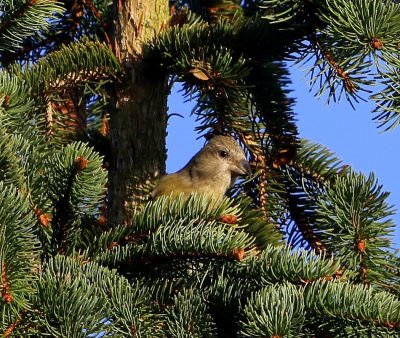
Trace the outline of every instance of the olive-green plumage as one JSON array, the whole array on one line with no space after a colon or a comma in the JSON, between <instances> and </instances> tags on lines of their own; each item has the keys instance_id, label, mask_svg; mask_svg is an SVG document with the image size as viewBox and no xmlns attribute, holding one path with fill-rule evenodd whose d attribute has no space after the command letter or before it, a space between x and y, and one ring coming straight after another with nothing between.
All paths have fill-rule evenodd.
<instances>
[{"instance_id":1,"label":"olive-green plumage","mask_svg":"<svg viewBox=\"0 0 400 338\"><path fill-rule=\"evenodd\" d=\"M189 196L193 192L206 194L216 199L222 198L227 189L234 183L238 176L242 176L251 174L250 166L241 147L232 137L219 135L214 137L181 169L178 172L164 176L159 180L158 184L152 194L153 197L164 195L170 195L175 197L182 193Z\"/></svg>"}]
</instances>

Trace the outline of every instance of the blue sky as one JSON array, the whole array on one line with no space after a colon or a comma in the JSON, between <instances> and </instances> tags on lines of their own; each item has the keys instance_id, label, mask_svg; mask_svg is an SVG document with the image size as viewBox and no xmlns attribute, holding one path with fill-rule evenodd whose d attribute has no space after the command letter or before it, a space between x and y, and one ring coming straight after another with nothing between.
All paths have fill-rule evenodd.
<instances>
[{"instance_id":1,"label":"blue sky","mask_svg":"<svg viewBox=\"0 0 400 338\"><path fill-rule=\"evenodd\" d=\"M399 150L400 142L400 127L390 132L382 132L372 120L373 116L371 112L375 105L369 102L361 102L355 105L355 111L344 97L339 103L331 103L326 106L326 98L316 99L310 89L307 78L302 70L295 66L290 68L293 92L289 95L297 100L294 110L297 114L300 136L319 143L327 147L337 155L345 164L350 164L355 170L368 174L373 171L384 190L391 192L389 203L400 209L400 184L399 180L400 162ZM179 169L204 145L204 139L196 140L198 135L193 131L196 125L195 116L189 117L194 102L184 103L182 97L175 88L169 99L169 114L181 114L184 118L172 115L169 121L167 145L168 149L167 172L171 173ZM397 225L395 233L395 246L400 249L400 210L392 217Z\"/></svg>"}]
</instances>

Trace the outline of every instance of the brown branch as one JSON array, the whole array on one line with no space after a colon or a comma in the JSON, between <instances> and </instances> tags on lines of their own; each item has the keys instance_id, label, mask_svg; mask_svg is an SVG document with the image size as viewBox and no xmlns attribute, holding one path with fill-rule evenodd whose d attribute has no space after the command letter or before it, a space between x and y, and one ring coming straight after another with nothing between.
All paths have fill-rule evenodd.
<instances>
[{"instance_id":1,"label":"brown branch","mask_svg":"<svg viewBox=\"0 0 400 338\"><path fill-rule=\"evenodd\" d=\"M77 135L81 135L85 134L87 125L87 114L85 97L81 88L77 88L77 84L89 82L106 77L115 79L115 75L107 74L107 68L99 68L99 69L87 71L73 72L66 74L60 78L53 79L48 82L44 93L40 93L44 99L47 106L45 114L45 122L46 134L48 141L53 138L58 121L54 120L55 113L62 117L61 121L65 131L69 131ZM103 113L102 122L102 133L108 133L108 124L107 115ZM53 96L55 91L60 93L57 101Z\"/></svg>"},{"instance_id":2,"label":"brown branch","mask_svg":"<svg viewBox=\"0 0 400 338\"><path fill-rule=\"evenodd\" d=\"M134 261L127 262L129 266L133 266L136 264L145 266L157 264L161 264L169 262L175 260L191 260L196 258L217 259L222 258L232 260L232 259L237 260L241 260L238 258L245 256L245 250L241 248L233 249L231 253L226 254L222 253L206 253L200 252L202 253L197 252L185 253L172 253L168 255L159 255L143 257L137 261L133 262Z\"/></svg>"},{"instance_id":3,"label":"brown branch","mask_svg":"<svg viewBox=\"0 0 400 338\"><path fill-rule=\"evenodd\" d=\"M232 18L235 13L242 8L241 7L241 6L233 2L229 4L225 3L224 4L220 4L213 2L207 3L207 1L203 1L202 4L203 9L208 12L209 15L213 18L221 17L228 18Z\"/></svg>"},{"instance_id":4,"label":"brown branch","mask_svg":"<svg viewBox=\"0 0 400 338\"><path fill-rule=\"evenodd\" d=\"M101 202L101 206L100 209L101 213L97 221L98 226L105 231L108 230L107 223L107 212L108 208L107 199L107 192L104 192L103 194L103 198Z\"/></svg>"},{"instance_id":5,"label":"brown branch","mask_svg":"<svg viewBox=\"0 0 400 338\"><path fill-rule=\"evenodd\" d=\"M132 337L138 337L138 331L135 325L133 323L130 327L130 332Z\"/></svg>"},{"instance_id":6,"label":"brown branch","mask_svg":"<svg viewBox=\"0 0 400 338\"><path fill-rule=\"evenodd\" d=\"M54 133L53 128L53 107L52 102L48 101L45 115L45 119L46 137L49 142L52 138Z\"/></svg>"},{"instance_id":7,"label":"brown branch","mask_svg":"<svg viewBox=\"0 0 400 338\"><path fill-rule=\"evenodd\" d=\"M66 90L71 88L75 88L79 83L85 82L93 82L99 80L103 78L108 78L117 79L117 75L113 74L109 74L109 67L100 67L96 69L90 70L83 69L77 72L72 72L60 75L51 81L47 85L47 92Z\"/></svg>"},{"instance_id":8,"label":"brown branch","mask_svg":"<svg viewBox=\"0 0 400 338\"><path fill-rule=\"evenodd\" d=\"M267 182L266 184L267 177L267 173L265 169L261 169L259 177L259 204L265 217L267 218L267 197L266 199L267 191ZM257 157L256 161L257 165L261 162Z\"/></svg>"},{"instance_id":9,"label":"brown branch","mask_svg":"<svg viewBox=\"0 0 400 338\"><path fill-rule=\"evenodd\" d=\"M300 280L301 284L305 285L318 281L330 281L343 279L342 278L344 274L344 271L339 269L332 275L328 275L316 278L310 279L302 279Z\"/></svg>"},{"instance_id":10,"label":"brown branch","mask_svg":"<svg viewBox=\"0 0 400 338\"><path fill-rule=\"evenodd\" d=\"M296 223L297 226L303 237L316 252L319 253L327 252L326 248L321 241L317 235L314 231L309 221L306 216L301 213L298 209L298 205L297 200L288 190L286 196L287 196L288 206L289 212L292 218Z\"/></svg>"},{"instance_id":11,"label":"brown branch","mask_svg":"<svg viewBox=\"0 0 400 338\"><path fill-rule=\"evenodd\" d=\"M27 312L25 309L20 315L18 319L17 317L4 332L3 337L4 338L9 338L12 334L15 329L20 323L25 316Z\"/></svg>"},{"instance_id":12,"label":"brown branch","mask_svg":"<svg viewBox=\"0 0 400 338\"><path fill-rule=\"evenodd\" d=\"M328 179L319 173L311 170L307 168L300 163L298 163L294 161L290 163L290 166L294 168L296 170L310 177L315 181L320 184L324 186L329 183L333 183L333 181ZM339 168L338 173L339 175L343 175L349 171L350 167L349 165L343 165ZM333 177L334 180L337 177Z\"/></svg>"},{"instance_id":13,"label":"brown branch","mask_svg":"<svg viewBox=\"0 0 400 338\"><path fill-rule=\"evenodd\" d=\"M258 142L253 135L241 133L238 135L242 141L246 144L252 155L253 159L251 162L253 168L259 172L258 195L258 202L261 209L266 218L268 218L267 201L267 187L268 173L266 169L267 163L266 155L260 147ZM287 191L286 197L288 201L289 211L299 230L302 233L303 237L309 244L313 248L319 253L326 252L326 248L313 230L309 221L306 217L299 212L297 206L297 202L294 196ZM283 149L289 149L279 160L279 165L290 163L292 164L296 151L296 149L292 143L289 147ZM271 166L274 167L274 161ZM290 143L286 142L287 146Z\"/></svg>"},{"instance_id":14,"label":"brown branch","mask_svg":"<svg viewBox=\"0 0 400 338\"><path fill-rule=\"evenodd\" d=\"M366 240L362 239L360 239L356 241L356 247L359 253L360 257L360 265L361 265L360 269L360 273L361 279L365 286L369 287L370 286L370 282L368 279L367 273L368 273L366 265Z\"/></svg>"},{"instance_id":15,"label":"brown branch","mask_svg":"<svg viewBox=\"0 0 400 338\"><path fill-rule=\"evenodd\" d=\"M313 40L320 50L322 54L334 70L337 76L339 76L343 81L347 89L353 94L357 91L356 85L354 83L350 78L348 74L335 60L332 53L327 50L323 47L321 42L316 38L315 38L311 40Z\"/></svg>"},{"instance_id":16,"label":"brown branch","mask_svg":"<svg viewBox=\"0 0 400 338\"><path fill-rule=\"evenodd\" d=\"M13 297L10 290L8 278L7 273L7 267L6 262L3 262L1 266L1 270L2 286L2 298L6 303L10 303L13 301Z\"/></svg>"},{"instance_id":17,"label":"brown branch","mask_svg":"<svg viewBox=\"0 0 400 338\"><path fill-rule=\"evenodd\" d=\"M36 206L32 208L33 211L38 220L41 224L43 226L46 228L48 228L51 220L51 215L50 217L47 213L43 213L42 210L38 209Z\"/></svg>"},{"instance_id":18,"label":"brown branch","mask_svg":"<svg viewBox=\"0 0 400 338\"><path fill-rule=\"evenodd\" d=\"M102 136L107 137L109 136L109 120L106 111L104 111L102 112L101 123L101 127L100 132Z\"/></svg>"},{"instance_id":19,"label":"brown branch","mask_svg":"<svg viewBox=\"0 0 400 338\"><path fill-rule=\"evenodd\" d=\"M84 99L83 90L79 88L71 88L71 89L60 94L60 98L56 101L54 100L51 102L53 111L57 111L61 117L63 128L63 134L67 135L71 133L77 135L81 135L85 134L86 130L86 120L87 116L86 107L86 102Z\"/></svg>"},{"instance_id":20,"label":"brown branch","mask_svg":"<svg viewBox=\"0 0 400 338\"><path fill-rule=\"evenodd\" d=\"M132 269L137 270L157 267L161 265L170 263L178 260L182 262L193 262L197 260L201 261L204 260L210 261L211 260L217 260L239 261L243 259L246 255L246 250L242 248L235 248L237 249L232 249L232 251L228 253L201 253L197 252L183 253L175 252L177 253L169 253L165 255L144 256L139 257L135 260L132 259L114 263L116 268L117 266L119 272L123 273Z\"/></svg>"},{"instance_id":21,"label":"brown branch","mask_svg":"<svg viewBox=\"0 0 400 338\"><path fill-rule=\"evenodd\" d=\"M381 322L377 321L373 323L376 324L381 325L388 328L392 330L398 329L400 326L400 322Z\"/></svg>"},{"instance_id":22,"label":"brown branch","mask_svg":"<svg viewBox=\"0 0 400 338\"><path fill-rule=\"evenodd\" d=\"M84 14L84 7L83 0L76 0L71 2L71 6L68 9L70 13L72 19L70 24L70 28L72 32L72 35L76 32L81 23L82 18Z\"/></svg>"},{"instance_id":23,"label":"brown branch","mask_svg":"<svg viewBox=\"0 0 400 338\"><path fill-rule=\"evenodd\" d=\"M65 254L65 240L67 236L70 225L70 221L72 216L72 210L70 200L74 182L76 177L79 173L87 168L88 160L82 156L78 156L75 161L74 166L68 178L67 177L66 187L61 196L55 203L55 209L53 217L53 232L51 241L53 246L57 251L61 255Z\"/></svg>"},{"instance_id":24,"label":"brown branch","mask_svg":"<svg viewBox=\"0 0 400 338\"><path fill-rule=\"evenodd\" d=\"M252 169L259 172L258 197L258 203L265 217L268 218L267 214L266 185L267 178L266 163L265 155L260 147L259 143L254 136L248 133L240 132L239 137L243 143L247 146L251 154L250 162Z\"/></svg>"},{"instance_id":25,"label":"brown branch","mask_svg":"<svg viewBox=\"0 0 400 338\"><path fill-rule=\"evenodd\" d=\"M6 109L8 108L11 102L11 96L9 95L5 95L1 97L0 98L1 99L3 99L3 101L1 105L1 107L5 108Z\"/></svg>"}]
</instances>

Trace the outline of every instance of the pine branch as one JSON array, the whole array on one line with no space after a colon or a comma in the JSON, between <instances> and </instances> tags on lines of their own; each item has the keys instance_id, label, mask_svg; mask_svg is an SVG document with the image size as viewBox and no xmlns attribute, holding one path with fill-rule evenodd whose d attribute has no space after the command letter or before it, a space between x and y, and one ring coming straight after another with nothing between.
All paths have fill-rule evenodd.
<instances>
[{"instance_id":1,"label":"pine branch","mask_svg":"<svg viewBox=\"0 0 400 338\"><path fill-rule=\"evenodd\" d=\"M36 327L29 330L35 330L38 335L43 336L49 334L62 337L86 337L90 335L108 334L112 329L112 324L114 319L109 299L112 291L111 285L117 285L118 278L114 272L92 263L85 263L82 257L70 257L56 256L45 264L39 277L36 298L36 305L41 311L37 314L35 319ZM124 288L123 292L130 292Z\"/></svg>"},{"instance_id":2,"label":"pine branch","mask_svg":"<svg viewBox=\"0 0 400 338\"><path fill-rule=\"evenodd\" d=\"M47 57L40 61L24 74L25 78L32 89L32 96L37 97L44 93L48 95L55 91L61 91L82 84L107 78L115 79L117 73L122 70L114 55L104 44L98 42L84 41L74 43L48 55Z\"/></svg>"},{"instance_id":3,"label":"pine branch","mask_svg":"<svg viewBox=\"0 0 400 338\"><path fill-rule=\"evenodd\" d=\"M252 242L248 239L249 235L244 232L239 232L213 222L205 224L201 222L197 224L193 222L184 227L181 223L162 227L149 237L145 244L128 244L123 246L115 245L111 249L100 254L96 260L104 264L122 268L121 272L130 270L139 271L166 266L168 271L169 263L180 262L191 262L209 260L224 260L229 261L236 260L240 260L247 254L252 254L250 249Z\"/></svg>"},{"instance_id":4,"label":"pine branch","mask_svg":"<svg viewBox=\"0 0 400 338\"><path fill-rule=\"evenodd\" d=\"M294 187L288 184L286 197L289 215L291 219L295 224L295 228L292 229L293 233L290 233L288 240L293 245L300 246L304 246L304 241L314 250L319 253L326 253L327 249L320 237L318 233L318 228L315 221L315 199L309 197L305 195L303 189L299 189L298 187ZM295 236L299 233L301 237Z\"/></svg>"},{"instance_id":5,"label":"pine branch","mask_svg":"<svg viewBox=\"0 0 400 338\"><path fill-rule=\"evenodd\" d=\"M217 204L203 196L194 195L185 200L181 198L172 201L169 197L160 197L153 202L147 203L143 209L134 215L131 227L119 226L104 233L94 242L99 244L95 252L102 264L122 265L126 263L134 268L155 264L181 260L185 261L208 258L212 259L241 260L254 250L254 240L257 248L261 249L270 243L275 243L279 241L280 237L275 227L264 220L259 211L253 209L248 199L240 199L238 204L234 200L226 199Z\"/></svg>"},{"instance_id":6,"label":"pine branch","mask_svg":"<svg viewBox=\"0 0 400 338\"><path fill-rule=\"evenodd\" d=\"M309 310L319 315L333 318L338 317L354 321L360 321L380 326L386 327L390 333L394 334L399 331L400 323L400 303L398 299L389 293L383 292L377 292L372 288L368 289L361 285L353 285L346 283L332 283L320 281L308 286L305 291L305 303L308 304Z\"/></svg>"},{"instance_id":7,"label":"pine branch","mask_svg":"<svg viewBox=\"0 0 400 338\"><path fill-rule=\"evenodd\" d=\"M18 2L5 9L7 11L0 11L1 15L3 18L0 23L0 52L7 51L18 48L25 38L34 34L39 29L49 25L49 21L55 17L54 13L61 13L63 9L60 5L52 0L29 0L22 2Z\"/></svg>"},{"instance_id":8,"label":"pine branch","mask_svg":"<svg viewBox=\"0 0 400 338\"><path fill-rule=\"evenodd\" d=\"M276 0L264 0L260 3L259 7L265 11L264 18L274 23L280 23L288 21L292 21L302 14L306 11L307 5L305 1L299 0L282 0L284 1Z\"/></svg>"},{"instance_id":9,"label":"pine branch","mask_svg":"<svg viewBox=\"0 0 400 338\"><path fill-rule=\"evenodd\" d=\"M22 194L14 187L5 185L4 182L0 182L0 262L1 276L0 289L2 306L0 307L0 311L2 319L2 324L10 325L15 319L15 315L21 313L24 309L28 309L31 305L37 278L35 277L33 272L39 261L39 242L36 236L36 228L33 215L30 211L28 198Z\"/></svg>"},{"instance_id":10,"label":"pine branch","mask_svg":"<svg viewBox=\"0 0 400 338\"><path fill-rule=\"evenodd\" d=\"M249 301L244 310L244 318L240 323L241 329L240 334L246 337L264 336L271 337L279 337L290 336L299 332L305 320L305 306L301 291L292 285L287 284L279 286L268 286L250 296Z\"/></svg>"},{"instance_id":11,"label":"pine branch","mask_svg":"<svg viewBox=\"0 0 400 338\"><path fill-rule=\"evenodd\" d=\"M268 246L263 250L259 256L254 256L242 266L239 274L255 281L259 285L264 286L269 284L289 282L298 285L307 284L316 280L330 280L335 279L340 266L338 262L331 258L327 259L324 255L318 255L312 251L300 250L296 252L292 252L288 246L282 246L278 247Z\"/></svg>"},{"instance_id":12,"label":"pine branch","mask_svg":"<svg viewBox=\"0 0 400 338\"><path fill-rule=\"evenodd\" d=\"M174 337L186 336L184 337L215 337L215 325L212 321L206 303L203 299L202 295L196 290L188 289L178 293L174 298L173 306L167 309L166 334Z\"/></svg>"},{"instance_id":13,"label":"pine branch","mask_svg":"<svg viewBox=\"0 0 400 338\"><path fill-rule=\"evenodd\" d=\"M378 114L372 119L378 123L378 128L384 128L385 131L392 130L398 126L400 122L400 111L399 107L400 87L400 74L398 70L400 66L400 63L396 55L392 55L383 51L383 58L387 60L388 65L386 70L381 73L383 79L382 83L384 87L381 91L371 96L371 98L377 106L372 113Z\"/></svg>"},{"instance_id":14,"label":"pine branch","mask_svg":"<svg viewBox=\"0 0 400 338\"><path fill-rule=\"evenodd\" d=\"M348 48L350 46L356 50L352 53L361 51L358 47L365 48L367 53L379 49L385 45L385 49L393 53L397 53L397 45L396 40L399 36L400 5L396 2L391 0L378 1L366 0L357 0L349 2L344 0L335 0L333 1L325 1L320 15L321 19L326 22L327 26L323 32L329 39L338 41L336 47L340 49Z\"/></svg>"},{"instance_id":15,"label":"pine branch","mask_svg":"<svg viewBox=\"0 0 400 338\"><path fill-rule=\"evenodd\" d=\"M20 122L22 121L28 121L32 118L33 102L29 95L29 90L22 80L6 72L0 72L0 115L1 125L9 132L19 130L20 132L27 129L26 124ZM3 135L6 131L4 129Z\"/></svg>"},{"instance_id":16,"label":"pine branch","mask_svg":"<svg viewBox=\"0 0 400 338\"><path fill-rule=\"evenodd\" d=\"M45 171L41 182L47 189L47 195L52 204L52 227L53 231L52 236L52 250L67 253L71 251L81 243L82 222L82 218L101 214L100 207L105 189L106 177L106 173L101 166L102 162L102 158L90 148L82 143L77 142L69 145L56 152L46 160Z\"/></svg>"},{"instance_id":17,"label":"pine branch","mask_svg":"<svg viewBox=\"0 0 400 338\"><path fill-rule=\"evenodd\" d=\"M233 124L236 118L238 126L245 121L241 115L247 110L247 102L242 80L248 72L244 59L235 53L228 47L226 42L222 44L223 37L230 40L233 32L238 24L225 27L215 28L201 20L190 15L187 23L181 27L174 26L159 36L147 46L146 58L153 66L161 64L164 72L176 75L179 81L183 81L185 96L191 96L195 91L198 102L196 112L203 123L203 130L210 127L216 129L220 132L230 124Z\"/></svg>"},{"instance_id":18,"label":"pine branch","mask_svg":"<svg viewBox=\"0 0 400 338\"><path fill-rule=\"evenodd\" d=\"M22 311L20 315L14 320L4 332L3 337L5 338L9 338L14 332L16 328L21 322L24 318L26 314L26 311Z\"/></svg>"},{"instance_id":19,"label":"pine branch","mask_svg":"<svg viewBox=\"0 0 400 338\"><path fill-rule=\"evenodd\" d=\"M296 156L295 160L282 169L284 174L283 182L285 186L285 192L282 196L286 199L289 214L291 222L286 223L289 243L296 246L301 246L308 245L319 252L324 252L328 249L320 234L320 230L315 218L315 212L319 198L325 191L330 184L334 184L338 177L342 176L349 172L349 167L345 165L326 148L319 145L311 143L306 140L302 140Z\"/></svg>"},{"instance_id":20,"label":"pine branch","mask_svg":"<svg viewBox=\"0 0 400 338\"><path fill-rule=\"evenodd\" d=\"M202 277L202 284L195 287L205 288L204 292L208 295L213 303L232 309L236 312L240 312L247 303L252 294L259 291L267 286L283 284L289 282L293 283L299 287L310 283L317 280L333 280L343 278L342 273L338 270L339 264L332 259L328 259L306 251L292 252L289 247L285 246L276 247L268 246L258 255L253 255L246 259L239 262L227 262L221 267L209 267L217 270L213 272L208 272L209 277Z\"/></svg>"},{"instance_id":21,"label":"pine branch","mask_svg":"<svg viewBox=\"0 0 400 338\"><path fill-rule=\"evenodd\" d=\"M336 157L329 149L325 147L307 140L303 139L300 147L296 156L296 160L290 165L302 174L302 185L306 185L306 180L313 181L316 187L322 187L334 182L340 174L342 176L349 173L350 169L348 165L344 165L341 160Z\"/></svg>"},{"instance_id":22,"label":"pine branch","mask_svg":"<svg viewBox=\"0 0 400 338\"><path fill-rule=\"evenodd\" d=\"M140 334L150 337L160 338L165 337L165 316L153 301L154 294L149 286L141 282L131 282L124 278L117 277L107 283L107 288L110 298L110 308L112 317L116 319L113 323L112 331L115 335L130 336L134 336Z\"/></svg>"},{"instance_id":23,"label":"pine branch","mask_svg":"<svg viewBox=\"0 0 400 338\"><path fill-rule=\"evenodd\" d=\"M75 133L85 128L86 118L86 108L82 106L85 102L84 98L77 98L75 90L82 92L84 87L89 84L96 84L96 90L100 90L107 83L115 79L121 68L111 50L102 43L86 41L74 43L48 55L24 73L18 75L25 80L31 91L31 97L36 100L36 103L46 109L35 112L44 114L38 118L48 138L58 142L67 138L68 134ZM64 92L70 92L75 101L72 109L64 109L65 107L61 102L68 100ZM85 120L79 123L79 117ZM93 88L90 94L93 95Z\"/></svg>"},{"instance_id":24,"label":"pine branch","mask_svg":"<svg viewBox=\"0 0 400 338\"><path fill-rule=\"evenodd\" d=\"M110 46L108 34L109 26L111 3L106 1L96 1L95 5L92 1L63 1L65 9L62 14L60 13L47 22L47 25L39 30L34 34L25 40L23 46L13 51L5 50L0 57L0 62L5 65L9 65L15 62L23 64L29 62L35 63L45 55L60 49L63 46L69 44L87 35L90 30L90 36L105 42Z\"/></svg>"},{"instance_id":25,"label":"pine branch","mask_svg":"<svg viewBox=\"0 0 400 338\"><path fill-rule=\"evenodd\" d=\"M3 128L4 135L0 139L0 180L4 182L6 185L18 187L23 193L27 193L28 189L26 182L27 174L25 170L29 168L24 168L23 161L18 155L18 151L25 152L28 150L29 146L24 139L20 136L9 135L8 133L5 133Z\"/></svg>"},{"instance_id":26,"label":"pine branch","mask_svg":"<svg viewBox=\"0 0 400 338\"><path fill-rule=\"evenodd\" d=\"M347 176L339 177L335 183L326 190L326 194L320 196L316 213L316 220L321 230L320 234L323 243L327 245L329 251L335 253L345 267L354 273L353 279L367 285L371 284L385 285L388 278L392 278L390 271L384 268L395 264L387 261L388 253L391 249L389 237L393 230L393 223L389 218L393 212L392 208L387 204L386 200L388 193L382 192L382 186L378 185L372 173L368 178L351 172Z\"/></svg>"}]
</instances>

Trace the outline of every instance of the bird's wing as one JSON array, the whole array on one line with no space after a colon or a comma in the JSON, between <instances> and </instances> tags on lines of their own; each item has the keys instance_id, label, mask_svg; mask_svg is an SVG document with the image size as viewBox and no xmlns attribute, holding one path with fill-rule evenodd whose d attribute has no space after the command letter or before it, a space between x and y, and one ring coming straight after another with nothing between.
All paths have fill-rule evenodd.
<instances>
[{"instance_id":1,"label":"bird's wing","mask_svg":"<svg viewBox=\"0 0 400 338\"><path fill-rule=\"evenodd\" d=\"M174 173L161 177L156 188L155 189L152 194L152 198L162 195L171 195L174 197L178 196L180 193L189 194L193 191L192 183L190 178L185 175Z\"/></svg>"}]
</instances>

